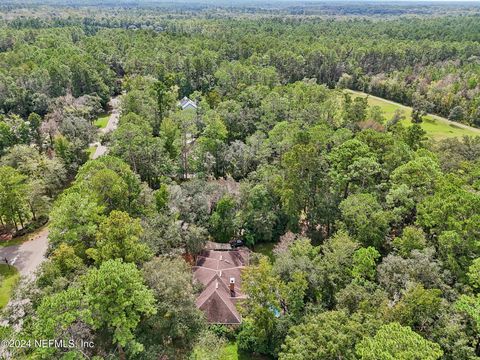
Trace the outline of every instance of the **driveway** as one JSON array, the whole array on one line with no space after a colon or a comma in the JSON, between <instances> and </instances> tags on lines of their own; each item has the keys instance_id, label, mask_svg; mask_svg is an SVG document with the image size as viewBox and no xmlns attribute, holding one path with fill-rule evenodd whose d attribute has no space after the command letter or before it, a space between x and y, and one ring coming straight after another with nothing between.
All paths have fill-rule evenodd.
<instances>
[{"instance_id":1,"label":"driveway","mask_svg":"<svg viewBox=\"0 0 480 360\"><path fill-rule=\"evenodd\" d=\"M7 258L10 264L17 268L22 276L33 277L35 271L38 267L45 259L45 255L48 245L48 233L49 235L48 227L31 236L30 240L24 242L18 245L9 246L0 248L0 263L5 263L5 258Z\"/></svg>"},{"instance_id":2,"label":"driveway","mask_svg":"<svg viewBox=\"0 0 480 360\"><path fill-rule=\"evenodd\" d=\"M108 122L105 128L101 129L102 133L107 133L116 129L118 125L118 122L120 114L120 98L121 97L117 96L110 99L109 106L111 109L111 114L109 118Z\"/></svg>"},{"instance_id":3,"label":"driveway","mask_svg":"<svg viewBox=\"0 0 480 360\"><path fill-rule=\"evenodd\" d=\"M96 159L104 155L107 151L107 147L103 145L99 142L98 142L91 145L96 146L95 152L94 153L91 158L94 159Z\"/></svg>"},{"instance_id":4,"label":"driveway","mask_svg":"<svg viewBox=\"0 0 480 360\"><path fill-rule=\"evenodd\" d=\"M118 96L110 99L109 106L112 110L106 127L99 130L99 133L105 134L114 130L117 128L120 114L120 97ZM103 145L98 142L90 145L96 147L94 154L92 155L92 159L96 159L99 157L104 155L108 151L107 147Z\"/></svg>"}]
</instances>

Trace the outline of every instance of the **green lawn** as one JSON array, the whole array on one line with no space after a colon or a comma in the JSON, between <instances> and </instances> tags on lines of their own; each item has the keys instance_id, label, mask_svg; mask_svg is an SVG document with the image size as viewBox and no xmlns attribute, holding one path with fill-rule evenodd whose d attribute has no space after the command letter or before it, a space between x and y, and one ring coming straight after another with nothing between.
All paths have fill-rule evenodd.
<instances>
[{"instance_id":1,"label":"green lawn","mask_svg":"<svg viewBox=\"0 0 480 360\"><path fill-rule=\"evenodd\" d=\"M9 267L5 264L0 264L0 279L1 277L0 286L0 309L2 309L8 302L10 298L12 291L20 276L17 270L12 266Z\"/></svg>"},{"instance_id":2,"label":"green lawn","mask_svg":"<svg viewBox=\"0 0 480 360\"><path fill-rule=\"evenodd\" d=\"M238 347L236 342L230 342L224 348L222 360L267 360L270 358L259 355L254 355L246 353L244 353L238 350Z\"/></svg>"},{"instance_id":3,"label":"green lawn","mask_svg":"<svg viewBox=\"0 0 480 360\"><path fill-rule=\"evenodd\" d=\"M94 125L98 128L105 128L107 125L110 115L109 114L105 114L101 116L96 120L95 119Z\"/></svg>"},{"instance_id":4,"label":"green lawn","mask_svg":"<svg viewBox=\"0 0 480 360\"><path fill-rule=\"evenodd\" d=\"M86 150L86 151L88 155L88 158L91 159L94 154L96 150L96 146L92 146L90 147Z\"/></svg>"},{"instance_id":5,"label":"green lawn","mask_svg":"<svg viewBox=\"0 0 480 360\"><path fill-rule=\"evenodd\" d=\"M480 129L469 127L462 127L462 125L453 123L442 117L430 114L428 114L421 125L424 130L426 131L428 136L435 140L440 140L452 137L463 137L464 135L475 136L480 136ZM378 106L382 109L387 120L392 118L396 109L404 110L406 118L402 123L407 126L411 125L411 119L410 119L412 108L396 103L391 102L381 98L369 95L368 102L370 106ZM355 96L360 96L364 97L368 95L365 93L351 90L347 90Z\"/></svg>"},{"instance_id":6,"label":"green lawn","mask_svg":"<svg viewBox=\"0 0 480 360\"><path fill-rule=\"evenodd\" d=\"M0 248L14 245L17 245L27 240L26 236L22 236L20 237L12 238L11 240L5 241L0 241Z\"/></svg>"}]
</instances>

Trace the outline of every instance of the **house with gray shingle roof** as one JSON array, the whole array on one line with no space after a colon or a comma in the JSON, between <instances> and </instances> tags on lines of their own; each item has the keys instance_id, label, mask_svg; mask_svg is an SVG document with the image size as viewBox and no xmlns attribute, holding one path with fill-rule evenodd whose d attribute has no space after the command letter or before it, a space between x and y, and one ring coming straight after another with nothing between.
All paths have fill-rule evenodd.
<instances>
[{"instance_id":1,"label":"house with gray shingle roof","mask_svg":"<svg viewBox=\"0 0 480 360\"><path fill-rule=\"evenodd\" d=\"M193 110L197 109L197 107L196 103L187 97L183 97L178 104L182 109L183 110L193 109Z\"/></svg>"}]
</instances>

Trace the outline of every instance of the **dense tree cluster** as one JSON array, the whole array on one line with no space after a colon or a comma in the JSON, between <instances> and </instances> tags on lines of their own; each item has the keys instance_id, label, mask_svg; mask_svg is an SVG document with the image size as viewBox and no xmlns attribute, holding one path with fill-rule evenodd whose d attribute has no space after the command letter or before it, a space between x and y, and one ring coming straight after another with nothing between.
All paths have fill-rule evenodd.
<instances>
[{"instance_id":1,"label":"dense tree cluster","mask_svg":"<svg viewBox=\"0 0 480 360\"><path fill-rule=\"evenodd\" d=\"M121 12L114 18L107 11L102 18L87 14L83 19L71 17L62 21L42 19L45 25L38 27L28 23L20 27L14 19L3 26L0 41L0 78L3 86L0 92L0 108L5 114L12 113L25 118L32 112L45 116L53 98L70 94L76 97L95 94L104 106L111 93L119 90L117 77L125 75L150 75L156 77L167 72L183 96L197 90L207 94L211 105L219 95L236 96L243 87L254 84L290 83L310 77L331 87L337 86L358 89L412 106L420 112L433 112L457 121L480 125L480 84L478 67L479 39L478 16L445 17L381 21L370 19L335 21L295 17L285 20L279 17L260 21L248 19L234 21L204 18L172 19L153 10L142 29L128 30L128 25L108 25L108 21L129 23L131 17ZM97 22L97 29L92 32L92 25Z\"/></svg>"},{"instance_id":2,"label":"dense tree cluster","mask_svg":"<svg viewBox=\"0 0 480 360\"><path fill-rule=\"evenodd\" d=\"M48 260L41 266L34 287L41 293L32 297L34 311L26 310L32 321L25 323L20 336L28 339L70 337L76 340L91 341L99 345L92 349L37 349L17 350L16 356L34 356L44 358L70 357L78 358L86 354L107 357L116 354L121 358L142 358L145 354L161 356L186 356L190 352L199 332L205 328L205 322L194 302L194 288L189 265L179 255L185 252L195 254L202 248L207 235L205 230L194 224L180 226L172 213L164 208L157 208L153 193L123 161L116 157L105 156L82 165L72 185L56 198L50 213Z\"/></svg>"},{"instance_id":3,"label":"dense tree cluster","mask_svg":"<svg viewBox=\"0 0 480 360\"><path fill-rule=\"evenodd\" d=\"M393 20L389 23L370 19L333 21L304 17L215 19L187 16L161 19L163 29L101 29L95 18L22 22L6 22L0 30L0 110L0 225L24 227L30 220L49 213L49 250L33 284L25 290L21 323L15 309L9 311L10 330L23 339L71 338L95 342L95 348L18 348L11 355L15 358L73 359L92 358L147 359L223 359L226 341L234 341L241 351L280 360L357 359L480 359L480 137L432 141L418 123L425 112L437 112L458 121L478 124L480 93L478 59L478 18L469 15L456 22L450 17ZM192 281L191 266L207 240L226 243L240 237L252 251L250 263L243 273L242 290L248 297L237 304L244 320L238 328L207 325L194 300L202 286ZM96 137L92 122L114 94L123 91L118 128L101 139L110 153L88 162L85 150ZM366 90L413 106L412 126L403 125L397 112L391 120L361 97L353 98L342 90L346 87ZM177 102L187 95L196 106L183 111ZM260 254L267 243L276 245L268 257Z\"/></svg>"}]
</instances>

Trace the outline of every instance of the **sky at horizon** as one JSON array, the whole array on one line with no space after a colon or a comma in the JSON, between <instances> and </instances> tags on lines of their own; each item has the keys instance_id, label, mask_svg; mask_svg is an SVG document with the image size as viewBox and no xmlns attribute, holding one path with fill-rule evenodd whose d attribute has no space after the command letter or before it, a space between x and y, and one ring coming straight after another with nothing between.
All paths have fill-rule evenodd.
<instances>
[{"instance_id":1,"label":"sky at horizon","mask_svg":"<svg viewBox=\"0 0 480 360\"><path fill-rule=\"evenodd\" d=\"M380 4L385 3L476 3L480 4L480 0L116 0L119 2L144 3L223 3L221 4L229 3L271 3L303 3L307 4L314 3L376 3ZM112 0L9 0L11 1L5 0L5 3L46 3L52 2L61 3L87 3L89 2L97 4L108 3L112 3Z\"/></svg>"}]
</instances>

